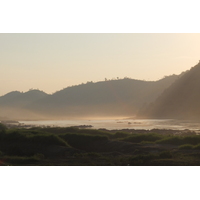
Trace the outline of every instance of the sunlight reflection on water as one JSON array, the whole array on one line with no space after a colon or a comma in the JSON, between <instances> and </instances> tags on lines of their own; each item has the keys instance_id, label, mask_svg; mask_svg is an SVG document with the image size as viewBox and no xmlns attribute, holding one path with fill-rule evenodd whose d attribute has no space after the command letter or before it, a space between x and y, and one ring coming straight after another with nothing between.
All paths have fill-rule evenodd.
<instances>
[{"instance_id":1,"label":"sunlight reflection on water","mask_svg":"<svg viewBox=\"0 0 200 200\"><path fill-rule=\"evenodd\" d=\"M167 129L182 130L186 129L195 130L199 130L200 128L200 122L184 121L183 121L168 119L163 120L159 119L118 119L112 120L108 119L110 120L56 120L36 121L18 121L26 125L39 126L61 127L66 127L84 125L91 125L93 129L97 129L104 128L109 130L118 129L144 129L148 130L153 129Z\"/></svg>"}]
</instances>

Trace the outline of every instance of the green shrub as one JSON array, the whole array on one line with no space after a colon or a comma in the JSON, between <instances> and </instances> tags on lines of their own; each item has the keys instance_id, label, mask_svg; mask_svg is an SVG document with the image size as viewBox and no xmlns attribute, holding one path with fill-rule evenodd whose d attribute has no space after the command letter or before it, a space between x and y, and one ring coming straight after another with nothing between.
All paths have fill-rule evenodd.
<instances>
[{"instance_id":1,"label":"green shrub","mask_svg":"<svg viewBox=\"0 0 200 200\"><path fill-rule=\"evenodd\" d=\"M140 142L140 144L155 144L155 142L149 141L144 141Z\"/></svg>"},{"instance_id":2,"label":"green shrub","mask_svg":"<svg viewBox=\"0 0 200 200\"><path fill-rule=\"evenodd\" d=\"M198 150L200 150L200 144L196 145L193 147L193 149Z\"/></svg>"},{"instance_id":3,"label":"green shrub","mask_svg":"<svg viewBox=\"0 0 200 200\"><path fill-rule=\"evenodd\" d=\"M188 150L193 149L194 146L190 144L183 144L185 145L181 145L178 147L179 149Z\"/></svg>"},{"instance_id":4,"label":"green shrub","mask_svg":"<svg viewBox=\"0 0 200 200\"><path fill-rule=\"evenodd\" d=\"M113 137L116 138L125 138L131 135L129 134L131 133L120 132L116 132Z\"/></svg>"},{"instance_id":5,"label":"green shrub","mask_svg":"<svg viewBox=\"0 0 200 200\"><path fill-rule=\"evenodd\" d=\"M19 133L19 131L14 131L1 135L0 139L6 141L10 141L10 142L14 141L25 140L26 137L25 134Z\"/></svg>"},{"instance_id":6,"label":"green shrub","mask_svg":"<svg viewBox=\"0 0 200 200\"><path fill-rule=\"evenodd\" d=\"M13 131L8 133L2 134L0 134L0 151L3 151L5 154L13 156L33 156L33 155L42 151L43 147L52 146L56 145L59 146L70 147L66 141L58 136L58 135L49 134L43 133L45 134L32 134L22 133L18 131Z\"/></svg>"},{"instance_id":7,"label":"green shrub","mask_svg":"<svg viewBox=\"0 0 200 200\"><path fill-rule=\"evenodd\" d=\"M39 161L39 159L34 156L28 157L12 156L5 156L4 159L6 163L13 165L24 165L34 163Z\"/></svg>"},{"instance_id":8,"label":"green shrub","mask_svg":"<svg viewBox=\"0 0 200 200\"><path fill-rule=\"evenodd\" d=\"M42 135L42 134L40 135L36 135L28 136L27 138L27 142L30 143L34 144L47 145L56 145L65 146L69 146L65 141L58 136L56 135L44 135L46 134Z\"/></svg>"},{"instance_id":9,"label":"green shrub","mask_svg":"<svg viewBox=\"0 0 200 200\"><path fill-rule=\"evenodd\" d=\"M96 142L108 141L108 137L106 136L93 135L79 134L66 134L64 135L60 135L60 137L64 139L68 144L76 148L83 148L88 147L92 145Z\"/></svg>"},{"instance_id":10,"label":"green shrub","mask_svg":"<svg viewBox=\"0 0 200 200\"><path fill-rule=\"evenodd\" d=\"M14 131L14 132L7 133L0 137L0 140L4 142L12 142L16 144L32 144L49 145L56 145L65 146L69 146L63 139L56 135L50 134L31 134L19 133L18 131Z\"/></svg>"},{"instance_id":11,"label":"green shrub","mask_svg":"<svg viewBox=\"0 0 200 200\"><path fill-rule=\"evenodd\" d=\"M108 136L109 138L113 136L113 134L106 131L93 129L79 129L77 133L80 134L88 135L97 136Z\"/></svg>"},{"instance_id":12,"label":"green shrub","mask_svg":"<svg viewBox=\"0 0 200 200\"><path fill-rule=\"evenodd\" d=\"M141 143L143 141L151 142L155 142L157 140L161 139L163 136L159 134L154 134L151 133L147 134L138 134L132 135L121 140L128 142L137 143Z\"/></svg>"},{"instance_id":13,"label":"green shrub","mask_svg":"<svg viewBox=\"0 0 200 200\"><path fill-rule=\"evenodd\" d=\"M163 144L167 144L180 145L187 144L196 145L200 143L200 136L184 136L186 137L178 136L171 136L173 137L169 137L156 141L156 143Z\"/></svg>"},{"instance_id":14,"label":"green shrub","mask_svg":"<svg viewBox=\"0 0 200 200\"><path fill-rule=\"evenodd\" d=\"M156 143L161 144L167 144L180 145L184 144L183 141L183 139L179 136L171 136L173 137L169 137L156 141Z\"/></svg>"},{"instance_id":15,"label":"green shrub","mask_svg":"<svg viewBox=\"0 0 200 200\"><path fill-rule=\"evenodd\" d=\"M159 154L159 158L163 159L167 159L172 158L172 155L170 151L164 151Z\"/></svg>"},{"instance_id":16,"label":"green shrub","mask_svg":"<svg viewBox=\"0 0 200 200\"><path fill-rule=\"evenodd\" d=\"M72 133L76 133L80 130L78 128L72 127L64 127L66 128L60 127L51 127L49 128L43 128L42 131L55 134L59 134Z\"/></svg>"},{"instance_id":17,"label":"green shrub","mask_svg":"<svg viewBox=\"0 0 200 200\"><path fill-rule=\"evenodd\" d=\"M5 133L7 129L6 125L5 125L1 123L0 124L0 132Z\"/></svg>"},{"instance_id":18,"label":"green shrub","mask_svg":"<svg viewBox=\"0 0 200 200\"><path fill-rule=\"evenodd\" d=\"M90 153L85 153L86 156L95 157L101 157L103 156L99 153L93 152L88 152Z\"/></svg>"},{"instance_id":19,"label":"green shrub","mask_svg":"<svg viewBox=\"0 0 200 200\"><path fill-rule=\"evenodd\" d=\"M184 144L191 144L196 145L200 143L200 136L198 135L194 136L189 136L183 137L183 140Z\"/></svg>"},{"instance_id":20,"label":"green shrub","mask_svg":"<svg viewBox=\"0 0 200 200\"><path fill-rule=\"evenodd\" d=\"M38 153L34 155L35 158L41 160L42 160L46 157L42 154L40 153Z\"/></svg>"},{"instance_id":21,"label":"green shrub","mask_svg":"<svg viewBox=\"0 0 200 200\"><path fill-rule=\"evenodd\" d=\"M152 161L157 158L157 156L153 154L149 153L150 154L141 154L133 156L129 159L129 164L133 166L135 165L137 166L141 166L150 164L151 162Z\"/></svg>"}]
</instances>

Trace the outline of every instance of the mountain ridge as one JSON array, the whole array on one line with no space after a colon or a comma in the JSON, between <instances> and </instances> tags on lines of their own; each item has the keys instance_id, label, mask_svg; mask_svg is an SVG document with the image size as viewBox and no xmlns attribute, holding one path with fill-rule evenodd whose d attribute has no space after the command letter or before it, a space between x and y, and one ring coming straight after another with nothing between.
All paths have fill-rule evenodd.
<instances>
[{"instance_id":1,"label":"mountain ridge","mask_svg":"<svg viewBox=\"0 0 200 200\"><path fill-rule=\"evenodd\" d=\"M146 108L141 111L140 111L139 115L151 118L164 118L187 119L199 119L200 115L200 89L199 91L200 85L200 61L198 64L191 68L188 72L184 74L169 87L156 99L154 103L151 104Z\"/></svg>"},{"instance_id":2,"label":"mountain ridge","mask_svg":"<svg viewBox=\"0 0 200 200\"><path fill-rule=\"evenodd\" d=\"M26 115L30 116L33 115L37 117L42 116L46 118L50 117L55 118L60 118L82 116L80 117L87 116L133 116L140 107L155 100L159 94L176 80L180 76L176 75L171 75L157 81L146 81L127 78L115 80L102 81L94 83L90 82L65 88L50 95L38 90L33 90L23 93L17 92L19 91L12 92L0 97L0 107L4 116L9 116L11 115L16 117L20 111L21 116ZM9 112L5 110L8 108Z\"/></svg>"}]
</instances>

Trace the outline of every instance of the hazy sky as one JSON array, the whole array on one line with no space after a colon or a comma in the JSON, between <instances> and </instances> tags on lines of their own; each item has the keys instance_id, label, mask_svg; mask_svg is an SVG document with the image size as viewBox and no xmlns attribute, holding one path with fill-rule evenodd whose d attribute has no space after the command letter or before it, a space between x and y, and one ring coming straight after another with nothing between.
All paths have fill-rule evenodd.
<instances>
[{"instance_id":1,"label":"hazy sky","mask_svg":"<svg viewBox=\"0 0 200 200\"><path fill-rule=\"evenodd\" d=\"M50 34L46 33L40 34L26 34L28 33L16 34L12 33L6 34L1 33L0 36L0 71L1 75L0 84L0 96L14 90L26 91L32 88L42 90L48 93L52 93L65 87L82 83L89 81L103 81L105 78L110 79L118 77L121 78L127 77L144 80L157 80L166 75L177 74L189 69L196 64L197 64L200 58L200 34L180 33L173 34L155 33L150 34L146 33L141 34L137 33L100 34L88 33L66 34L62 33L58 34Z\"/></svg>"}]
</instances>

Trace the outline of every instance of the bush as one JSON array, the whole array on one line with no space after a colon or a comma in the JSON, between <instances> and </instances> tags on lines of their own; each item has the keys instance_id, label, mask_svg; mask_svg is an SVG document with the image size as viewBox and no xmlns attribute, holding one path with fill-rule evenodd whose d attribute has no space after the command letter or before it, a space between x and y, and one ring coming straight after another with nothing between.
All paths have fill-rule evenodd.
<instances>
[{"instance_id":1,"label":"bush","mask_svg":"<svg viewBox=\"0 0 200 200\"><path fill-rule=\"evenodd\" d=\"M5 154L15 156L32 156L36 153L38 153L44 150L40 150L45 148L42 147L53 146L61 146L70 147L65 140L61 138L57 135L47 134L38 134L34 135L34 134L21 133L17 131L11 131L13 132L2 134L0 134L0 150L4 152Z\"/></svg>"},{"instance_id":2,"label":"bush","mask_svg":"<svg viewBox=\"0 0 200 200\"><path fill-rule=\"evenodd\" d=\"M6 125L5 125L1 123L0 124L0 132L1 132L5 133L7 129Z\"/></svg>"},{"instance_id":3,"label":"bush","mask_svg":"<svg viewBox=\"0 0 200 200\"><path fill-rule=\"evenodd\" d=\"M183 137L183 143L186 144L191 144L196 145L200 143L200 136L196 135L197 136L189 136Z\"/></svg>"},{"instance_id":4,"label":"bush","mask_svg":"<svg viewBox=\"0 0 200 200\"><path fill-rule=\"evenodd\" d=\"M129 160L130 165L135 166L133 165L139 166L148 165L152 163L150 162L157 158L157 156L153 154L149 154L151 153L144 155L145 154L136 155L131 157Z\"/></svg>"},{"instance_id":5,"label":"bush","mask_svg":"<svg viewBox=\"0 0 200 200\"><path fill-rule=\"evenodd\" d=\"M164 151L159 154L159 158L163 159L167 159L172 158L172 155L170 151Z\"/></svg>"},{"instance_id":6,"label":"bush","mask_svg":"<svg viewBox=\"0 0 200 200\"><path fill-rule=\"evenodd\" d=\"M113 137L116 138L125 138L131 135L129 134L131 133L120 132L116 132Z\"/></svg>"},{"instance_id":7,"label":"bush","mask_svg":"<svg viewBox=\"0 0 200 200\"><path fill-rule=\"evenodd\" d=\"M67 146L69 147L69 145L62 139L58 136L56 135L47 135L43 134L45 135L38 135L28 136L27 138L27 142L34 144L47 145L52 145Z\"/></svg>"},{"instance_id":8,"label":"bush","mask_svg":"<svg viewBox=\"0 0 200 200\"><path fill-rule=\"evenodd\" d=\"M39 161L41 159L36 158L35 156L27 157L11 156L5 156L4 159L6 163L13 165L24 165L34 163Z\"/></svg>"},{"instance_id":9,"label":"bush","mask_svg":"<svg viewBox=\"0 0 200 200\"><path fill-rule=\"evenodd\" d=\"M99 153L93 152L88 152L90 153L85 153L86 156L94 157L99 158L97 157L101 157L103 156Z\"/></svg>"},{"instance_id":10,"label":"bush","mask_svg":"<svg viewBox=\"0 0 200 200\"><path fill-rule=\"evenodd\" d=\"M185 145L181 145L178 147L179 149L188 150L193 149L194 146L190 144L183 144Z\"/></svg>"},{"instance_id":11,"label":"bush","mask_svg":"<svg viewBox=\"0 0 200 200\"><path fill-rule=\"evenodd\" d=\"M46 157L42 154L40 153L38 153L34 155L35 158L41 160L42 160Z\"/></svg>"},{"instance_id":12,"label":"bush","mask_svg":"<svg viewBox=\"0 0 200 200\"><path fill-rule=\"evenodd\" d=\"M144 141L150 142L154 142L162 138L163 136L159 134L153 134L149 133L151 134L137 134L127 137L121 140L128 142L136 143L140 143Z\"/></svg>"},{"instance_id":13,"label":"bush","mask_svg":"<svg viewBox=\"0 0 200 200\"><path fill-rule=\"evenodd\" d=\"M96 142L108 141L108 137L106 136L93 135L79 134L66 134L64 135L60 135L60 137L64 139L68 144L76 148L83 148L88 147L92 145Z\"/></svg>"},{"instance_id":14,"label":"bush","mask_svg":"<svg viewBox=\"0 0 200 200\"><path fill-rule=\"evenodd\" d=\"M178 136L171 136L173 137L168 137L160 140L155 142L161 144L166 144L181 145L187 144L196 145L200 143L200 136L184 136L186 137Z\"/></svg>"},{"instance_id":15,"label":"bush","mask_svg":"<svg viewBox=\"0 0 200 200\"><path fill-rule=\"evenodd\" d=\"M193 149L198 150L200 150L200 144L199 144L195 146L194 145Z\"/></svg>"},{"instance_id":16,"label":"bush","mask_svg":"<svg viewBox=\"0 0 200 200\"><path fill-rule=\"evenodd\" d=\"M0 139L5 141L9 141L12 142L13 140L13 142L21 140L21 141L25 139L26 138L25 134L20 133L17 131L14 131L1 135Z\"/></svg>"},{"instance_id":17,"label":"bush","mask_svg":"<svg viewBox=\"0 0 200 200\"><path fill-rule=\"evenodd\" d=\"M181 137L177 136L171 136L173 137L169 137L156 141L156 143L161 144L169 144L178 145L182 145L183 143L183 139Z\"/></svg>"},{"instance_id":18,"label":"bush","mask_svg":"<svg viewBox=\"0 0 200 200\"><path fill-rule=\"evenodd\" d=\"M149 141L144 141L140 142L140 144L155 144L155 142Z\"/></svg>"},{"instance_id":19,"label":"bush","mask_svg":"<svg viewBox=\"0 0 200 200\"><path fill-rule=\"evenodd\" d=\"M93 129L78 129L80 130L76 133L81 134L87 135L98 136L108 136L109 138L113 136L113 134L106 131Z\"/></svg>"},{"instance_id":20,"label":"bush","mask_svg":"<svg viewBox=\"0 0 200 200\"><path fill-rule=\"evenodd\" d=\"M57 135L49 134L31 134L19 133L18 131L15 131L8 133L1 136L0 139L3 142L12 142L16 144L20 144L18 143L25 144L29 144L52 145L69 146L65 141L58 136Z\"/></svg>"}]
</instances>

